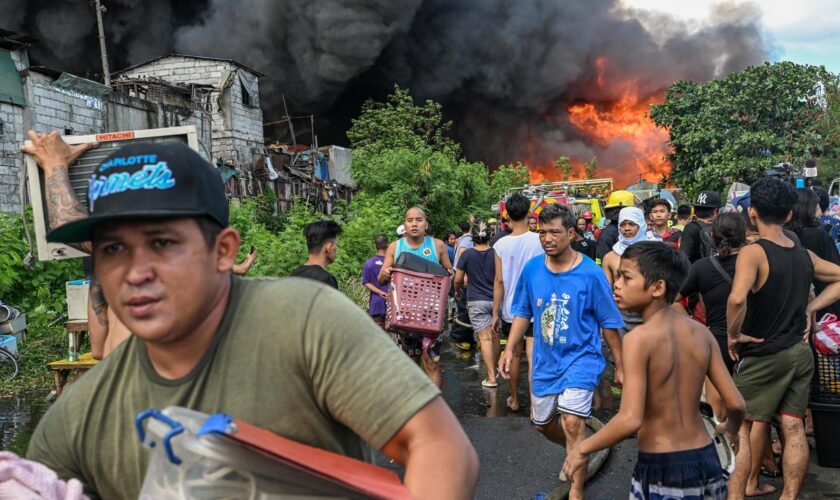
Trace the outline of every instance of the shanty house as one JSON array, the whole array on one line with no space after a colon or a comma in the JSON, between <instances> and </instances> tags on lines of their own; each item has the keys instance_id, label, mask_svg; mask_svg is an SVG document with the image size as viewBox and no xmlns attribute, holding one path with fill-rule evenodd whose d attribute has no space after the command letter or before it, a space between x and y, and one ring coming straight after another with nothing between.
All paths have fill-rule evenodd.
<instances>
[{"instance_id":1,"label":"shanty house","mask_svg":"<svg viewBox=\"0 0 840 500\"><path fill-rule=\"evenodd\" d=\"M263 120L258 87L259 79L262 74L233 60L199 56L173 54L156 58L114 73L113 85L120 86L122 81L133 81L154 79L176 85L197 85L212 89L209 93L210 111L212 123L212 144L211 151L213 160L218 166L229 169L238 178L228 184L229 195L246 196L253 193L255 180L253 175L255 156L264 155Z\"/></svg>"}]
</instances>

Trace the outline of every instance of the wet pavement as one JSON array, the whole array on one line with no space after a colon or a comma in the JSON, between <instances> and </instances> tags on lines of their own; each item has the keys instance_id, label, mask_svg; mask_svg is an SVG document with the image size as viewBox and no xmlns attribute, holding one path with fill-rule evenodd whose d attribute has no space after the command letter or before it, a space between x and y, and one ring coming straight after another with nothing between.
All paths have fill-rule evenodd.
<instances>
[{"instance_id":1,"label":"wet pavement","mask_svg":"<svg viewBox=\"0 0 840 500\"><path fill-rule=\"evenodd\" d=\"M506 382L500 379L498 389L481 388L481 381L487 376L478 348L465 353L447 341L442 349L441 366L443 373L442 391L445 399L459 419L477 451L481 464L480 475L476 499L530 499L541 493L548 495L562 486L557 476L565 458L565 449L542 437L533 427L528 418L529 398L525 376L528 369L523 357L522 369L523 381L519 391L522 410L516 413L507 410L504 405L509 392ZM596 499L622 499L628 497L629 485L638 450L636 439L629 439L612 448L606 463L585 487L586 497ZM840 498L840 468L827 468L818 466L812 440L811 461L800 498L806 500ZM593 410L594 415L605 423L618 411L620 391L612 384L612 368L608 365L598 390ZM376 462L400 472L400 467L379 454ZM781 489L782 479L763 479ZM760 498L779 499L778 493Z\"/></svg>"},{"instance_id":2,"label":"wet pavement","mask_svg":"<svg viewBox=\"0 0 840 500\"><path fill-rule=\"evenodd\" d=\"M21 455L25 454L30 439L38 422L51 404L47 400L48 390L22 393L14 396L0 398L0 449L13 452Z\"/></svg>"},{"instance_id":3,"label":"wet pavement","mask_svg":"<svg viewBox=\"0 0 840 500\"><path fill-rule=\"evenodd\" d=\"M499 386L494 389L483 388L480 383L487 375L479 350L463 351L446 341L441 352L442 386L443 396L461 422L477 451L482 465L476 499L530 499L541 493L548 495L561 485L558 475L565 456L564 448L545 439L531 425L528 412L530 401L527 380L528 366L523 352L521 367L522 380L518 391L521 410L513 413L505 405L510 392L506 382L499 377ZM585 491L593 498L626 498L629 479L635 459L636 447L630 444L622 444L613 449L602 471L610 478L628 478L624 480L599 480L601 474L595 477ZM612 368L608 367L597 392L592 414L605 423L618 409L620 391L612 385ZM400 471L399 467L380 455L376 461L381 465Z\"/></svg>"}]
</instances>

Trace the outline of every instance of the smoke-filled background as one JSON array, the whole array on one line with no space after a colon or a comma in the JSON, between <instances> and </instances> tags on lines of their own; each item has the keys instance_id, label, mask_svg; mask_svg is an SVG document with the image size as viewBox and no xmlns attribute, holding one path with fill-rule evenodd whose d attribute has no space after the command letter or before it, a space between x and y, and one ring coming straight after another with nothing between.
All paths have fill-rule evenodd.
<instances>
[{"instance_id":1,"label":"smoke-filled background","mask_svg":"<svg viewBox=\"0 0 840 500\"><path fill-rule=\"evenodd\" d=\"M548 166L559 155L571 156L577 165L597 156L600 175L610 174L630 183L642 176L655 182L669 168L663 160L667 133L654 127L644 115L650 103L661 101L665 89L678 79L705 81L767 60L769 43L764 37L757 6L719 4L703 24L689 24L664 15L630 9L616 0L559 1L555 0L262 0L102 0L108 9L104 16L112 71L170 52L232 58L266 74L261 80L261 97L267 122L284 116L280 97L284 94L293 114L315 114L319 143L347 143L344 133L366 98L385 98L395 82L410 89L415 98L439 100L455 126L455 138L461 142L468 158L494 165L520 160L530 163L535 178L557 176ZM29 51L33 62L95 78L101 73L93 9L89 0L0 0L0 28L24 32L42 40Z\"/></svg>"}]
</instances>

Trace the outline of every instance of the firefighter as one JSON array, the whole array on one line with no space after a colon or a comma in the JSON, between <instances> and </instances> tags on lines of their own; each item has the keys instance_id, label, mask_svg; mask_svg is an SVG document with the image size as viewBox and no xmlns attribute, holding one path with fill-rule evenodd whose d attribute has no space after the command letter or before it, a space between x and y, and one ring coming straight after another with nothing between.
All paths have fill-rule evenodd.
<instances>
[{"instance_id":1,"label":"firefighter","mask_svg":"<svg viewBox=\"0 0 840 500\"><path fill-rule=\"evenodd\" d=\"M599 234L596 255L599 261L609 252L618 240L619 234L617 219L622 208L635 206L635 197L631 192L623 190L612 191L605 207L605 218L609 222Z\"/></svg>"}]
</instances>

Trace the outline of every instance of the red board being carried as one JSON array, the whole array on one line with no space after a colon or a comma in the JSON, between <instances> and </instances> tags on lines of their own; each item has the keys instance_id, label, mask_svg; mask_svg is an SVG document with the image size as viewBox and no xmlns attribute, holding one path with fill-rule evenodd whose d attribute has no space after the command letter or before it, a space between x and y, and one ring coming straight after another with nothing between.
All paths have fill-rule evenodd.
<instances>
[{"instance_id":1,"label":"red board being carried","mask_svg":"<svg viewBox=\"0 0 840 500\"><path fill-rule=\"evenodd\" d=\"M142 442L153 450L139 498L161 500L188 498L216 499L227 498L261 498L265 499L314 496L321 498L380 499L410 499L411 495L394 472L368 463L294 441L224 414L209 415L180 407L169 407L162 411L150 409L137 416L136 425L138 436Z\"/></svg>"}]
</instances>

